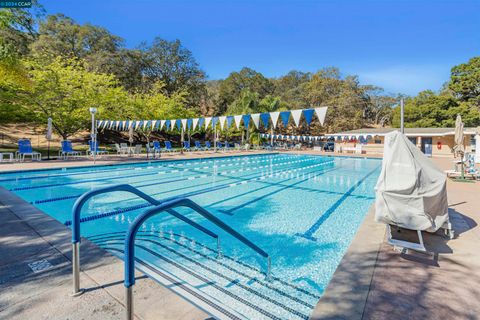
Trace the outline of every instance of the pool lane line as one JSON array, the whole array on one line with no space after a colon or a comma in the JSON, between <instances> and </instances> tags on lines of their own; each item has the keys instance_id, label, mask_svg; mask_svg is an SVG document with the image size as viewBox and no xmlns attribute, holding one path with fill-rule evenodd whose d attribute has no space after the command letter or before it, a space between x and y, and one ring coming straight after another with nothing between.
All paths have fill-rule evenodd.
<instances>
[{"instance_id":1,"label":"pool lane line","mask_svg":"<svg viewBox=\"0 0 480 320\"><path fill-rule=\"evenodd\" d=\"M145 246L137 244L135 246L175 267L205 283L211 283L211 287L219 291L240 302L258 312L270 318L280 320L282 319L260 307L230 291L221 286L211 282L206 276L198 274L186 267L170 258L156 252ZM271 298L260 293L256 293L256 291L246 286L237 283L236 286L243 286L245 290L267 301L272 304L277 306L294 315L305 320L309 319L309 316L291 308ZM225 276L219 276L230 280L231 284L235 280ZM106 246L101 246L104 248L109 248Z\"/></svg>"},{"instance_id":2,"label":"pool lane line","mask_svg":"<svg viewBox=\"0 0 480 320\"><path fill-rule=\"evenodd\" d=\"M217 174L220 178L224 177L226 179L220 179L214 182L216 183L221 182L230 179L243 181L239 183L241 184L245 181L246 176L247 177L251 176L258 173L252 172L252 174L240 176L240 177L225 176L225 174L237 172L240 172L253 171L257 169L265 167L266 166L260 166L256 168L252 168L228 171L224 171L219 174ZM189 186L155 193L150 194L151 196L168 193L175 191L183 190L192 188L204 185L212 184L212 182L207 182L207 183ZM304 167L299 167L295 170L301 169L302 170L307 169L310 167L320 165L330 164L328 161ZM263 180L258 180L259 183L272 185L276 185L279 183L273 183L267 182ZM125 199L125 201L137 199L133 197L134 198L129 198ZM286 165L290 163L287 162L286 163L282 163L282 165ZM216 176L214 174L209 176ZM182 194L178 196L185 196ZM143 187L144 185L139 186Z\"/></svg>"},{"instance_id":3,"label":"pool lane line","mask_svg":"<svg viewBox=\"0 0 480 320\"><path fill-rule=\"evenodd\" d=\"M152 206L152 204L148 203L143 203L131 206L117 209L110 211L97 214L90 215L80 218L80 222L86 222L95 220L115 215L122 213L133 211ZM228 184L218 186L214 187L208 189L200 190L199 189L200 193L196 192L199 194L217 190L223 188L232 186ZM71 220L67 220L63 223L67 226L71 226ZM256 173L252 173L253 176ZM214 190L209 190L213 188ZM162 201L167 201L166 199ZM194 192L189 193L193 194Z\"/></svg>"},{"instance_id":4,"label":"pool lane line","mask_svg":"<svg viewBox=\"0 0 480 320\"><path fill-rule=\"evenodd\" d=\"M256 202L264 199L277 193L282 192L290 188L306 181L310 179L311 178L306 178L289 185L285 186L279 189L253 199L248 201L229 209L223 210L221 209L216 211L218 211L228 215L232 216L234 211L244 208L246 206ZM340 167L336 167L328 170L325 170L319 173L314 175L315 176L323 175L323 174L340 169Z\"/></svg>"},{"instance_id":5,"label":"pool lane line","mask_svg":"<svg viewBox=\"0 0 480 320\"><path fill-rule=\"evenodd\" d=\"M95 182L113 180L123 179L128 178L145 176L157 174L161 174L159 172L155 172L155 168L147 168L148 172L143 172L141 173L122 176L117 175L106 177L99 178L95 179L91 179L75 181L65 182L64 183L48 184L32 186L20 187L12 188L8 191L20 191L36 189L51 187L55 187L69 185L83 184L84 183ZM179 172L179 169L174 169L165 173L172 173ZM259 163L264 161L258 161L255 163ZM190 169L184 169L184 171L188 171ZM195 169L200 169L199 167ZM211 167L212 169L215 167ZM111 171L114 172L116 171Z\"/></svg>"},{"instance_id":6,"label":"pool lane line","mask_svg":"<svg viewBox=\"0 0 480 320\"><path fill-rule=\"evenodd\" d=\"M136 210L148 207L153 205L149 203L144 203L142 204L136 205L124 208L117 209L112 211L96 214L91 215L80 218L80 222L84 222L91 221L122 213ZM184 197L188 197L215 191L226 188L244 184L254 181L261 180L266 177L261 175L259 177L258 175L253 178L244 180L240 183L235 184L233 185L230 183L225 184L205 189L191 192L186 194L175 196L161 200L162 201L168 201L169 199L181 196ZM63 223L67 226L71 225L71 220L67 220ZM252 173L253 175L257 173ZM250 174L246 176L251 176Z\"/></svg>"},{"instance_id":7,"label":"pool lane line","mask_svg":"<svg viewBox=\"0 0 480 320\"><path fill-rule=\"evenodd\" d=\"M158 233L159 232L139 230L139 236L150 237L168 240L186 249L198 254L203 255L201 251L194 249L189 246L178 241L165 236L161 237ZM296 285L271 275L271 279L281 284L309 297L317 300L321 298L322 295L316 294ZM111 238L114 239L124 240L126 231L114 231L116 232L103 233L85 237L94 243L98 240ZM262 270L239 260L236 260L228 255L224 254L221 257L257 273L266 274ZM183 234L165 232L165 234L172 234L177 237L182 237L190 242L195 241L197 245L213 254L217 254L217 251L200 242ZM206 256L209 259L218 260L207 255ZM261 280L255 278L257 281L262 282ZM248 274L244 277L250 277Z\"/></svg>"},{"instance_id":8,"label":"pool lane line","mask_svg":"<svg viewBox=\"0 0 480 320\"><path fill-rule=\"evenodd\" d=\"M235 195L231 197L218 201L207 206L208 207L230 200L241 197L245 195L253 193L270 187L279 186L277 187L286 186L283 183L292 179L298 178L299 177L295 177L276 182L259 181L259 183L266 184L266 186L250 191L245 192L241 194ZM295 190L299 190L314 193L326 194L339 195L343 195L343 192L337 192L329 190L309 188L305 187L294 186L290 188ZM376 197L364 195L354 195L355 198L360 199L372 200ZM278 177L283 178L281 175Z\"/></svg>"},{"instance_id":9,"label":"pool lane line","mask_svg":"<svg viewBox=\"0 0 480 320\"><path fill-rule=\"evenodd\" d=\"M219 175L220 176L224 175L228 173L239 172L239 170L242 172L254 170L260 168L270 167L273 165L266 165L262 166L259 166L255 168L237 169L229 171L223 171L216 173L205 173L201 171L190 169L184 169L183 171L175 170L164 172L158 172L155 174L150 174L153 176L161 174L165 174L181 172L187 172L202 173L201 175L195 177L193 173L188 175L185 177L190 177L189 180L194 180L198 178L202 178ZM58 197L57 197L31 201L32 204L37 204L51 202L67 200L77 198L81 196L80 194ZM133 186L138 187L145 187L157 185L162 184L157 182L153 183L143 184L137 184L140 183L150 181L162 181L168 178L167 177L159 180L154 179L156 178L141 181L137 182L129 183ZM282 163L274 164L273 166L283 165L287 165L293 162L284 162ZM180 179L168 181L171 182L182 181L185 179ZM202 170L204 168L194 168ZM119 177L115 180L123 178ZM134 197L130 199L135 199Z\"/></svg>"},{"instance_id":10,"label":"pool lane line","mask_svg":"<svg viewBox=\"0 0 480 320\"><path fill-rule=\"evenodd\" d=\"M115 170L123 171L126 170L132 170L132 168L157 167L163 167L166 165L183 165L183 163L209 163L217 161L230 161L239 159L243 159L244 163L249 158L277 158L274 156L278 156L281 154L276 153L274 154L265 154L236 156L214 157L191 159L154 160L150 162L119 163L102 165L100 166L90 166L92 165L66 168L50 168L31 170L20 170L4 172L0 172L0 176L7 176L17 174L34 174L38 172L59 171L74 171L69 173L62 173L50 175L23 177L0 179L0 182L34 179L39 178L46 178L60 176L77 175L86 173L109 172ZM81 170L82 169L94 169L83 172L79 172L74 170ZM286 154L281 156L287 158ZM127 166L131 166L124 169Z\"/></svg>"},{"instance_id":11,"label":"pool lane line","mask_svg":"<svg viewBox=\"0 0 480 320\"><path fill-rule=\"evenodd\" d=\"M306 232L302 234L298 233L296 235L312 241L318 241L313 235L320 227L333 213L355 190L359 186L369 177L378 170L379 166L378 166L369 172L361 179L356 183L333 204L319 218Z\"/></svg>"},{"instance_id":12,"label":"pool lane line","mask_svg":"<svg viewBox=\"0 0 480 320\"><path fill-rule=\"evenodd\" d=\"M296 297L291 295L286 290L285 292L271 285L271 281L265 281L261 280L254 275L249 274L222 261L223 258L232 262L264 276L266 272L233 258L226 254L222 254L222 259L215 258L199 250L195 249L188 245L166 236L165 234L172 235L178 237L182 237L189 242L195 241L195 244L207 250L213 254L217 254L217 251L193 239L181 234L166 232L163 236L153 231L143 231L139 230L139 237L146 237L161 240L163 239L181 247L195 254L197 254L217 264L219 264L237 274L242 276L246 280L255 282L262 286L264 286L290 299L303 301L298 303L313 308L314 306ZM309 299L315 299L315 303L321 296L310 292L300 287L285 281L271 274L271 280L278 282L282 285L288 287L298 293L303 294L309 297ZM103 234L96 235L92 237L86 237L91 241L95 243L99 241L117 240L124 241L125 232L114 232L115 235Z\"/></svg>"},{"instance_id":13,"label":"pool lane line","mask_svg":"<svg viewBox=\"0 0 480 320\"><path fill-rule=\"evenodd\" d=\"M214 269L213 268L190 257L185 254L175 250L166 245L154 240L142 238L137 238L138 240L153 244L154 246L158 246L181 258L190 262L210 273L231 283L236 280ZM301 305L312 310L315 306L296 297L294 297L270 285L263 285L263 287L291 300L296 303ZM235 283L235 285L242 289L247 291L275 305L279 304L284 305L275 299L267 300L271 299L264 293L246 286L239 282ZM100 241L104 243L123 244L125 243L122 239L114 239L108 240ZM230 266L218 263L217 264L235 273L242 274L235 271ZM242 275L249 280L254 280L246 276ZM262 285L262 283L257 281L258 284ZM294 309L287 307L291 310L295 310ZM154 251L154 248L150 249Z\"/></svg>"},{"instance_id":14,"label":"pool lane line","mask_svg":"<svg viewBox=\"0 0 480 320\"><path fill-rule=\"evenodd\" d=\"M155 165L146 163L140 163L136 166L131 164L132 166L124 168L114 168L114 164L113 166L107 169L90 170L83 172L79 172L63 173L48 175L39 176L23 177L12 178L4 179L0 179L0 182L21 181L28 180L45 179L57 177L69 176L73 176L87 174L93 174L109 172L113 172L137 170L161 168L183 166L187 163L189 165L194 164L198 165L201 164L212 163L216 162L215 158L208 158L212 160L199 161L197 160L190 162L187 159L178 161L185 161L184 163L176 163L176 161L161 162L160 166L156 163ZM292 158L284 156L278 157L264 155L266 156L257 157L254 159L263 159L266 161L271 158L275 160L279 159L283 159ZM238 164L240 162L245 163L250 163L239 157L235 159ZM87 167L81 167L84 168L97 168L95 167L89 166ZM230 159L220 158L226 161L231 161ZM51 170L63 170L61 169L48 169ZM125 166L129 164L121 164L121 166Z\"/></svg>"}]
</instances>

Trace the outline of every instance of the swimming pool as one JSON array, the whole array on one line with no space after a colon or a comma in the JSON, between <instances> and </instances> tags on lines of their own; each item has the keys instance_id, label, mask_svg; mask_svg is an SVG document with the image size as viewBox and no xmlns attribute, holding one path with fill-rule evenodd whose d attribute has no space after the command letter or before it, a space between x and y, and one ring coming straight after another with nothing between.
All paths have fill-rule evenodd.
<instances>
[{"instance_id":1,"label":"swimming pool","mask_svg":"<svg viewBox=\"0 0 480 320\"><path fill-rule=\"evenodd\" d=\"M184 208L177 211L219 235L222 240L222 257L217 257L216 242L211 238L168 214L158 215L142 225L136 254L142 261L139 267L161 283L178 283L173 290L220 318L246 319L307 319L322 294L374 199L374 185L380 171L381 162L376 159L280 154L158 162L109 166L8 173L0 174L0 184L61 222L70 225L72 205L82 193L94 188L121 183L129 183L158 200L179 196L188 197L218 217L271 255L272 279L267 281L264 274L265 260L240 242L194 212ZM130 222L149 206L143 201L127 193L112 193L99 196L89 201L82 212L82 217L91 217L95 219L82 223L82 235L121 258L123 250L123 236ZM107 212L104 218L94 218Z\"/></svg>"}]
</instances>

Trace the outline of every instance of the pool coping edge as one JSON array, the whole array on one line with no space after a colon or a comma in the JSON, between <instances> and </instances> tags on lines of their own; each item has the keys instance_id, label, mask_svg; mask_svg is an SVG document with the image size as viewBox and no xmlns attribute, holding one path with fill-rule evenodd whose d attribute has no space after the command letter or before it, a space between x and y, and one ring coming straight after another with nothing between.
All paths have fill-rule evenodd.
<instances>
[{"instance_id":1,"label":"pool coping edge","mask_svg":"<svg viewBox=\"0 0 480 320\"><path fill-rule=\"evenodd\" d=\"M372 204L349 246L339 265L337 267L323 295L310 315L310 320L358 319L362 319L374 273L378 255L382 244L385 238L385 225L374 221L375 204Z\"/></svg>"}]
</instances>

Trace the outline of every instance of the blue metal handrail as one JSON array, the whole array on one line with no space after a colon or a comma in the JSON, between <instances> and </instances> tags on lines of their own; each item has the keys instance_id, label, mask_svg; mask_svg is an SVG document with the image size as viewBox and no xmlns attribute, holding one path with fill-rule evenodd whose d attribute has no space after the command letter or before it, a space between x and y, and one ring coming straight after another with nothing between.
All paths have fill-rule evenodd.
<instances>
[{"instance_id":1,"label":"blue metal handrail","mask_svg":"<svg viewBox=\"0 0 480 320\"><path fill-rule=\"evenodd\" d=\"M125 269L125 274L124 285L126 289L126 315L128 320L134 319L133 310L133 286L135 283L134 267L135 255L135 237L141 225L149 218L164 211L167 211L177 207L187 207L192 209L243 243L259 254L267 259L267 269L266 276L268 280L270 277L271 261L269 256L266 252L242 235L223 222L215 216L188 198L178 198L164 202L157 206L146 211L142 214L136 217L128 229L125 239L124 259Z\"/></svg>"},{"instance_id":2,"label":"blue metal handrail","mask_svg":"<svg viewBox=\"0 0 480 320\"><path fill-rule=\"evenodd\" d=\"M106 193L122 191L134 194L145 200L153 205L160 206L162 202L153 198L130 185L126 184L121 184L95 189L87 192L77 199L72 210L72 265L74 296L76 296L84 292L80 290L79 270L80 272L79 246L81 239L81 234L80 229L81 221L80 217L83 206L88 200L95 196ZM220 240L219 236L211 231L200 225L174 210L170 208L164 210L173 216L189 224L200 231L217 240L217 253L219 257L221 255Z\"/></svg>"}]
</instances>

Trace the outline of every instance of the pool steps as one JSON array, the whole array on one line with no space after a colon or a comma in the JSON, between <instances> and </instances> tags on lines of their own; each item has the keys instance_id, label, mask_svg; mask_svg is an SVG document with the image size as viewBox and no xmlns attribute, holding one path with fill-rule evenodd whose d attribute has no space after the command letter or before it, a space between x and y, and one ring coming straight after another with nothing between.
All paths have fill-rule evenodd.
<instances>
[{"instance_id":1,"label":"pool steps","mask_svg":"<svg viewBox=\"0 0 480 320\"><path fill-rule=\"evenodd\" d=\"M84 291L80 289L80 270L81 212L84 205L92 198L99 195L114 192L124 192L131 193L145 200L155 206L138 215L130 225L125 237L124 246L125 277L124 284L126 291L126 319L130 320L134 318L133 307L133 286L135 282L134 270L135 254L135 238L141 226L150 218L160 213L167 212L178 219L187 223L198 230L208 235L217 239L217 257L221 258L221 249L218 235L200 225L174 210L175 208L182 207L190 208L201 216L244 244L267 260L266 278L269 279L271 272L271 263L270 256L255 244L240 234L209 212L191 200L186 198L180 197L161 202L153 198L130 185L124 184L105 187L92 190L83 194L75 203L72 210L72 267L73 289L73 296L81 295ZM143 248L153 254L156 252ZM176 262L169 261L174 265ZM225 293L230 294L227 290Z\"/></svg>"}]
</instances>

